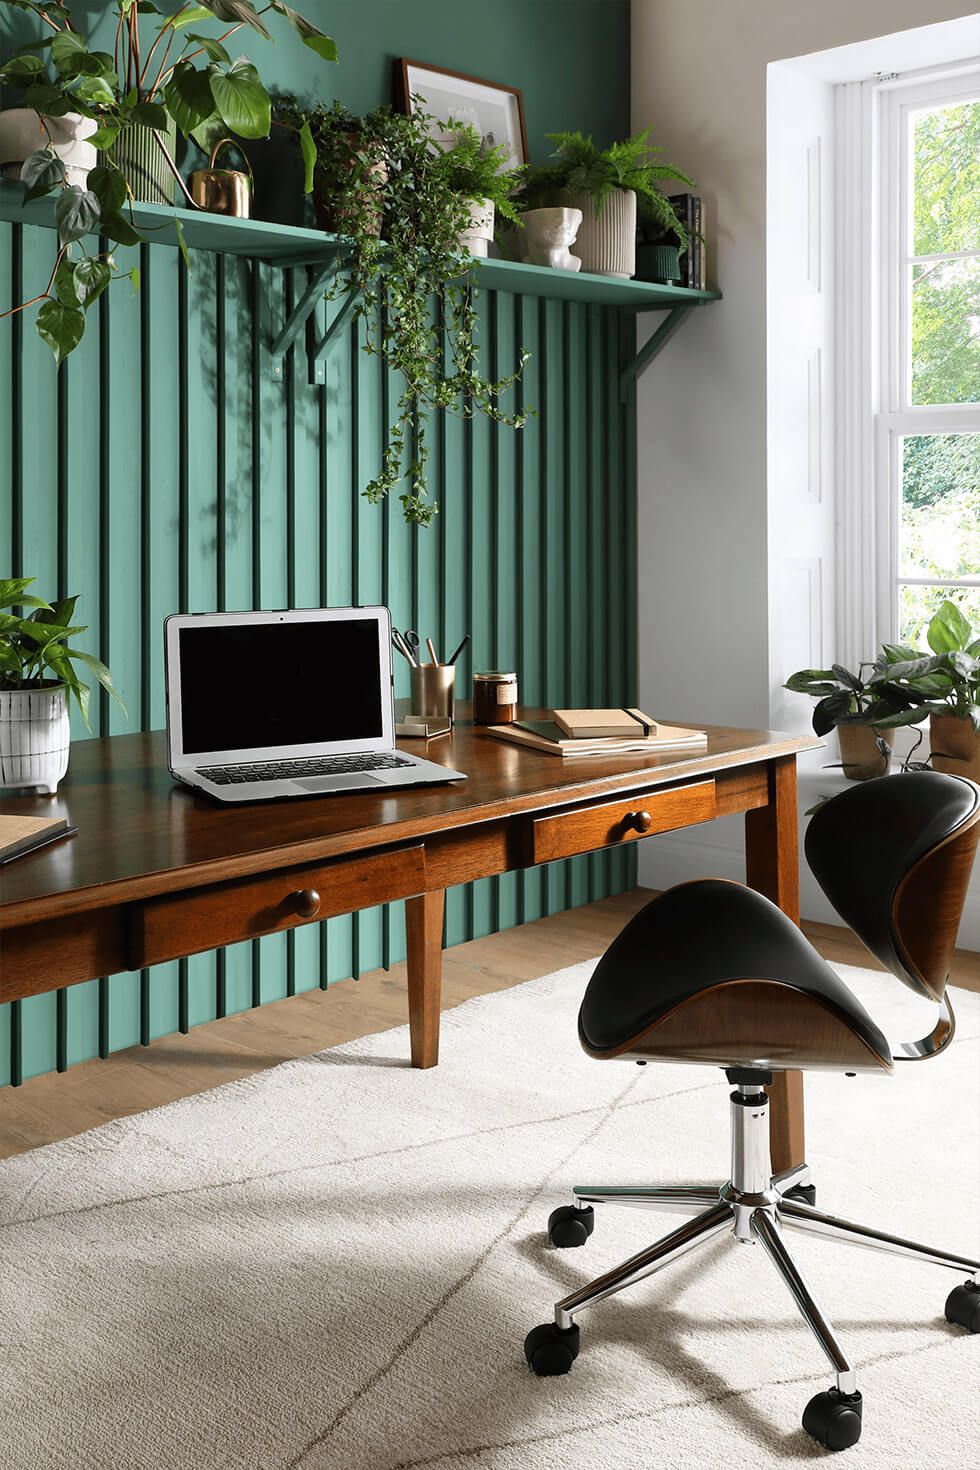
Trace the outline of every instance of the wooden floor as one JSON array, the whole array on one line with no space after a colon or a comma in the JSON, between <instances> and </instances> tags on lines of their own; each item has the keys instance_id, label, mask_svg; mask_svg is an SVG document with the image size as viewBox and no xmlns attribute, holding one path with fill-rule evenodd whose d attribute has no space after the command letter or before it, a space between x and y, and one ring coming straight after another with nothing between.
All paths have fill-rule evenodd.
<instances>
[{"instance_id":1,"label":"wooden floor","mask_svg":"<svg viewBox=\"0 0 980 1470\"><path fill-rule=\"evenodd\" d=\"M82 1132L114 1118L139 1112L364 1035L404 1023L407 1017L404 965L271 1004L197 1028L187 1035L175 1035L55 1074L48 1075L0 1092L0 1158ZM446 1009L478 994L499 990L598 955L652 893L640 889L452 948L444 959L443 1005ZM803 925L816 946L830 960L879 968L849 931L818 923ZM953 973L954 983L980 991L980 955L960 950Z\"/></svg>"}]
</instances>

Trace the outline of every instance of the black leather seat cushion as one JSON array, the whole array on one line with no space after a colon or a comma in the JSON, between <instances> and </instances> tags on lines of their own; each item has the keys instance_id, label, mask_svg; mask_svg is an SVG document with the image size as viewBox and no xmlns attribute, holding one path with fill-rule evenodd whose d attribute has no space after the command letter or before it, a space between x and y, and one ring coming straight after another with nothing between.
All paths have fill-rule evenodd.
<instances>
[{"instance_id":1,"label":"black leather seat cushion","mask_svg":"<svg viewBox=\"0 0 980 1470\"><path fill-rule=\"evenodd\" d=\"M654 899L630 921L599 961L583 1000L578 1021L583 1039L595 1051L613 1050L625 1045L680 1003L722 981L741 979L774 980L826 1001L880 1057L890 1062L890 1046L868 1013L790 919L760 893L736 883L709 879L681 884Z\"/></svg>"}]
</instances>

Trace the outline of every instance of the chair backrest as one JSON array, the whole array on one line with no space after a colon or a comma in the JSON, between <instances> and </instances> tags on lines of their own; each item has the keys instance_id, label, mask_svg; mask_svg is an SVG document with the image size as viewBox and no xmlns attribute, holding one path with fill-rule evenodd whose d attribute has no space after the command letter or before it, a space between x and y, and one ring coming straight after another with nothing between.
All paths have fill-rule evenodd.
<instances>
[{"instance_id":1,"label":"chair backrest","mask_svg":"<svg viewBox=\"0 0 980 1470\"><path fill-rule=\"evenodd\" d=\"M861 782L827 802L812 816L804 847L808 864L834 908L870 950L895 975L917 993L938 1002L942 1000L980 832L980 788L968 779L925 770Z\"/></svg>"}]
</instances>

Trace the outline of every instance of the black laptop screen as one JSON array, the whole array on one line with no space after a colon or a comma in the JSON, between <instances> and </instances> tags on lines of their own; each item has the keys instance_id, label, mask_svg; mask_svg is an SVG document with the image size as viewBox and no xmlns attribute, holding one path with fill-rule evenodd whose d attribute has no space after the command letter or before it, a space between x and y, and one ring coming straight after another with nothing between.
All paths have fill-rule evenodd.
<instances>
[{"instance_id":1,"label":"black laptop screen","mask_svg":"<svg viewBox=\"0 0 980 1470\"><path fill-rule=\"evenodd\" d=\"M377 619L353 619L189 627L179 629L182 745L185 753L277 748L374 740L383 734L381 692L379 625Z\"/></svg>"}]
</instances>

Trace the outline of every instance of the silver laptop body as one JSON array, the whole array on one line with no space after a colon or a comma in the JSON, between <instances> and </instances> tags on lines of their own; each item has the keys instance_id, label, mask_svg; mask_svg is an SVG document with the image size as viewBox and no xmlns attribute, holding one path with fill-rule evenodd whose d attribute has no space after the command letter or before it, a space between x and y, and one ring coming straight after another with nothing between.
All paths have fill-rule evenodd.
<instances>
[{"instance_id":1,"label":"silver laptop body","mask_svg":"<svg viewBox=\"0 0 980 1470\"><path fill-rule=\"evenodd\" d=\"M390 613L384 606L257 612L171 615L164 622L169 770L179 781L227 804L465 780L464 774L395 748Z\"/></svg>"}]
</instances>

